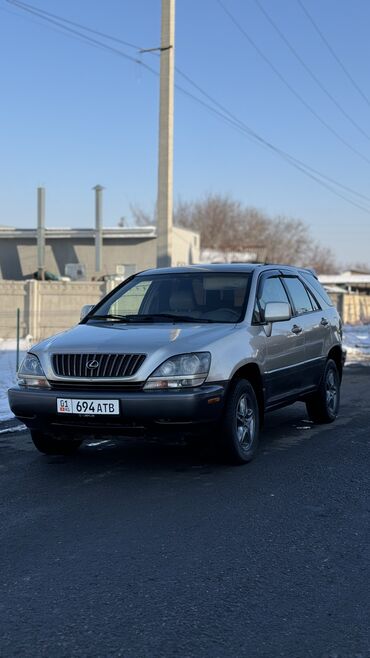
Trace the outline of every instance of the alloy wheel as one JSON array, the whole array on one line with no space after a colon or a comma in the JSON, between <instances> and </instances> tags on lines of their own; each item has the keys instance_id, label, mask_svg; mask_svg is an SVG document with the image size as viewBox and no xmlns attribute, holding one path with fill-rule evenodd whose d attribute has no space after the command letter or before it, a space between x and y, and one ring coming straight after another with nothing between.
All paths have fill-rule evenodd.
<instances>
[{"instance_id":1,"label":"alloy wheel","mask_svg":"<svg viewBox=\"0 0 370 658\"><path fill-rule=\"evenodd\" d=\"M337 410L338 390L338 386L335 375L334 371L332 369L328 371L325 384L326 394L326 401L328 410L332 413L335 414Z\"/></svg>"},{"instance_id":2,"label":"alloy wheel","mask_svg":"<svg viewBox=\"0 0 370 658\"><path fill-rule=\"evenodd\" d=\"M255 411L248 394L244 393L239 399L236 411L236 428L237 436L240 446L244 450L249 450L253 442L255 433L256 424Z\"/></svg>"}]
</instances>

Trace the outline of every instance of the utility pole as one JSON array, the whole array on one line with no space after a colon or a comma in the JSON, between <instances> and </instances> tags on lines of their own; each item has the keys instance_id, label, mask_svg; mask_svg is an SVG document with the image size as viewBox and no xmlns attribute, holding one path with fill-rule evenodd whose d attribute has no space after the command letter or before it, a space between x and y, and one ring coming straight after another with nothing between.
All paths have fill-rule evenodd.
<instances>
[{"instance_id":1,"label":"utility pole","mask_svg":"<svg viewBox=\"0 0 370 658\"><path fill-rule=\"evenodd\" d=\"M95 273L97 274L101 272L102 268L102 249L103 243L102 228L102 193L104 188L100 185L96 185L93 189L95 192Z\"/></svg>"},{"instance_id":2,"label":"utility pole","mask_svg":"<svg viewBox=\"0 0 370 658\"><path fill-rule=\"evenodd\" d=\"M162 10L160 80L159 138L158 186L157 199L157 267L167 267L172 265L172 235L173 213L173 138L174 116L174 57L175 35L175 0L162 0Z\"/></svg>"},{"instance_id":3,"label":"utility pole","mask_svg":"<svg viewBox=\"0 0 370 658\"><path fill-rule=\"evenodd\" d=\"M39 187L37 190L37 256L38 278L40 280L45 280L45 188Z\"/></svg>"}]
</instances>

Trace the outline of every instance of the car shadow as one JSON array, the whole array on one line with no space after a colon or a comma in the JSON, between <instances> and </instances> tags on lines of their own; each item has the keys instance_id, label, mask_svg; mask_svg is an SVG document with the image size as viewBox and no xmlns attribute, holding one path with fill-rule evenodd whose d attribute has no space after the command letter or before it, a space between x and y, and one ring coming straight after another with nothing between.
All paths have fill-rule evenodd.
<instances>
[{"instance_id":1,"label":"car shadow","mask_svg":"<svg viewBox=\"0 0 370 658\"><path fill-rule=\"evenodd\" d=\"M196 469L223 469L232 468L214 448L212 430L208 429L208 433L189 442L175 433L165 438L159 437L145 437L129 438L111 437L96 439L86 439L77 454L70 456L45 456L41 459L47 465L74 464L77 469L96 471L120 467L137 471L166 471L183 472ZM312 423L308 420L305 408L302 404L298 403L290 407L268 414L261 432L260 447L254 463L258 462L259 456L270 450L276 442L279 446L282 440L290 445L301 440L303 432L312 429Z\"/></svg>"}]
</instances>

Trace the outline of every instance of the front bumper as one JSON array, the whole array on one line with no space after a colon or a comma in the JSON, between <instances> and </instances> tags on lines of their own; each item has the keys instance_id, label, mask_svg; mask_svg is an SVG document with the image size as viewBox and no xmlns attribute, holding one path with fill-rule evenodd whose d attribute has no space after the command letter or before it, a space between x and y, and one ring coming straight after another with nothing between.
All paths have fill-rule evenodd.
<instances>
[{"instance_id":1,"label":"front bumper","mask_svg":"<svg viewBox=\"0 0 370 658\"><path fill-rule=\"evenodd\" d=\"M206 384L197 388L167 391L142 391L128 392L110 389L95 391L84 389L75 390L41 389L34 389L17 386L9 389L8 394L10 407L15 416L29 428L42 431L75 430L80 434L108 434L125 429L148 428L154 425L158 428L179 425L193 426L201 423L218 421L223 409L226 385L222 384ZM119 400L120 415L103 415L57 414L57 398L100 400Z\"/></svg>"}]
</instances>

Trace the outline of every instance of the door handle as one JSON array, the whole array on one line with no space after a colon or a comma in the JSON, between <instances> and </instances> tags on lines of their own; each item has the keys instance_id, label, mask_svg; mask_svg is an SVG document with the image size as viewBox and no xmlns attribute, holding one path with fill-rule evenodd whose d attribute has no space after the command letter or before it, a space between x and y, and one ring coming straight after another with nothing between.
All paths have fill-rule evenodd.
<instances>
[{"instance_id":1,"label":"door handle","mask_svg":"<svg viewBox=\"0 0 370 658\"><path fill-rule=\"evenodd\" d=\"M302 333L303 330L302 327L298 326L299 325L294 324L291 330L294 334L298 335L298 334Z\"/></svg>"},{"instance_id":2,"label":"door handle","mask_svg":"<svg viewBox=\"0 0 370 658\"><path fill-rule=\"evenodd\" d=\"M329 321L324 317L322 317L320 324L323 326L327 326L329 325Z\"/></svg>"}]
</instances>

